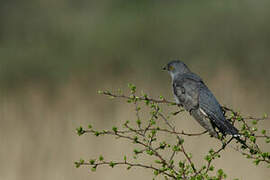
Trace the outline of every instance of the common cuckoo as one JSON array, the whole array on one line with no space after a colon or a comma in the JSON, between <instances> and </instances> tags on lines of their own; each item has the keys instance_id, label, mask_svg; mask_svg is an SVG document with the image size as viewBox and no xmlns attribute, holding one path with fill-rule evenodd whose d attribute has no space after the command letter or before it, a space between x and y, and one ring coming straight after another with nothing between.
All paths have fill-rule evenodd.
<instances>
[{"instance_id":1,"label":"common cuckoo","mask_svg":"<svg viewBox=\"0 0 270 180\"><path fill-rule=\"evenodd\" d=\"M230 135L241 143L245 146L247 145L241 139L238 131L225 117L221 106L215 97L199 76L191 72L189 68L181 61L176 60L168 63L163 69L168 71L171 76L172 80L173 89L173 93L177 104L181 106L191 114L197 121L200 125L208 131L211 136L218 138L218 131L221 132L223 136Z\"/></svg>"}]
</instances>

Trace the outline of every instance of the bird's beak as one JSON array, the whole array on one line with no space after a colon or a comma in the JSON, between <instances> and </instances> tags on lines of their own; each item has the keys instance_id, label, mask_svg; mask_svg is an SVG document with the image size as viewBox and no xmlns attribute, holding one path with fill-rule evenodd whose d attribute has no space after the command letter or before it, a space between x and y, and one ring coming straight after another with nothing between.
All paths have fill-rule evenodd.
<instances>
[{"instance_id":1,"label":"bird's beak","mask_svg":"<svg viewBox=\"0 0 270 180\"><path fill-rule=\"evenodd\" d=\"M168 70L168 69L167 65L163 67L162 70Z\"/></svg>"}]
</instances>

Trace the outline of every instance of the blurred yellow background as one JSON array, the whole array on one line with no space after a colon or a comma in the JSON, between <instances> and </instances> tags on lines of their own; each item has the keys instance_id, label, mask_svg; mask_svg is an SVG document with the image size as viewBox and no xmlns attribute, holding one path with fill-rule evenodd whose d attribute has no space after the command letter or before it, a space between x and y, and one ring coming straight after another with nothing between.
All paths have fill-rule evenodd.
<instances>
[{"instance_id":1,"label":"blurred yellow background","mask_svg":"<svg viewBox=\"0 0 270 180\"><path fill-rule=\"evenodd\" d=\"M129 144L109 137L94 138L90 135L79 137L75 134L75 128L81 125L86 126L90 124L100 129L109 129L114 125L119 125L134 115L133 108L118 100L111 101L97 94L98 89L111 90L121 88L125 90L128 82L136 84L139 89L155 97L160 95L173 100L169 75L161 71L161 67L169 61L178 58L182 60L195 72L201 76L220 102L248 115L260 116L264 113L270 113L269 105L270 75L269 67L270 63L270 0L255 1L251 0L241 1L230 0L222 1L213 0L197 1L148 1L138 0L134 1L118 0L110 1L76 0L41 0L15 1L2 0L0 8L0 144L0 179L7 180L49 180L93 179L98 180L127 179L152 179L152 172L139 169L127 171L123 168L102 168L93 173L87 168L75 169L73 162L81 157L85 158L98 157L101 153L108 159L118 160L128 151L132 151ZM229 147L216 162L217 168L222 168L231 178L250 179L269 179L270 171L262 165L256 166ZM198 160L210 147L217 148L220 144L207 136L187 140L187 147ZM177 128L197 133L202 128L186 114L175 118ZM262 125L269 129L270 123L266 120ZM265 150L270 151L270 147L265 146Z\"/></svg>"}]
</instances>

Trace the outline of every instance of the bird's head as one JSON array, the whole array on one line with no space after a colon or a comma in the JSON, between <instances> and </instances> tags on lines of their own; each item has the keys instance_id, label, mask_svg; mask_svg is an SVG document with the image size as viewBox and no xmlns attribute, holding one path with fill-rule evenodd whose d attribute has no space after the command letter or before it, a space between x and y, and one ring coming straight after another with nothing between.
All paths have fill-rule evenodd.
<instances>
[{"instance_id":1,"label":"bird's head","mask_svg":"<svg viewBox=\"0 0 270 180\"><path fill-rule=\"evenodd\" d=\"M180 74L180 75L185 73L190 72L189 68L182 62L178 60L174 60L170 62L163 68L163 70L167 70L171 75L173 78L176 74Z\"/></svg>"}]
</instances>

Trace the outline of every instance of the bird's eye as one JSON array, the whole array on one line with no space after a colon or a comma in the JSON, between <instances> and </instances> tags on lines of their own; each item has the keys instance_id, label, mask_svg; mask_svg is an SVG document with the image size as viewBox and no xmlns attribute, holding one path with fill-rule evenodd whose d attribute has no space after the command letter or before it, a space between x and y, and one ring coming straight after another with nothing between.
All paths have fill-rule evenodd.
<instances>
[{"instance_id":1,"label":"bird's eye","mask_svg":"<svg viewBox=\"0 0 270 180\"><path fill-rule=\"evenodd\" d=\"M174 68L173 66L169 66L169 70L171 71L175 69Z\"/></svg>"}]
</instances>

